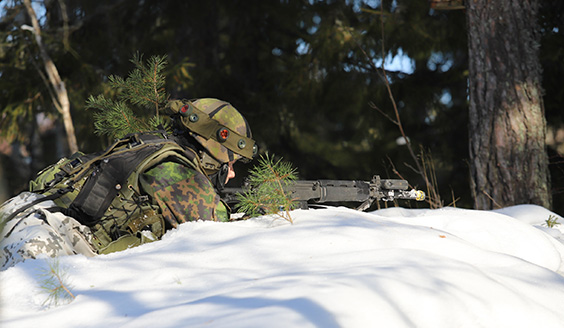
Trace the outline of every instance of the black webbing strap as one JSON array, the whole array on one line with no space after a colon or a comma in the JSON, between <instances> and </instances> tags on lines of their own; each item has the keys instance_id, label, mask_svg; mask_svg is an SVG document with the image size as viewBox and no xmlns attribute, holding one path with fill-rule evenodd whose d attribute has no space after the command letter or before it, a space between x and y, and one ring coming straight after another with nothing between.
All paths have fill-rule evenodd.
<instances>
[{"instance_id":1,"label":"black webbing strap","mask_svg":"<svg viewBox=\"0 0 564 328\"><path fill-rule=\"evenodd\" d=\"M90 166L94 165L102 159L112 152L117 148L126 144L132 145L134 143L139 143L139 138L137 134L133 134L125 137L116 141L111 145L103 151L91 154L81 156L79 160L80 164L73 166L70 168L67 166L73 162L67 163L61 170L67 174L67 177L71 175L76 174L69 182L70 185L83 178L83 176L87 173Z\"/></svg>"},{"instance_id":2,"label":"black webbing strap","mask_svg":"<svg viewBox=\"0 0 564 328\"><path fill-rule=\"evenodd\" d=\"M137 138L134 134L132 137L120 139L115 142L105 150L100 152L89 154L85 154L77 156L73 155L65 165L61 166L60 171L56 173L51 181L46 182L43 189L32 191L38 193L44 193L50 190L65 178L69 177L76 173L77 175L69 180L67 184L71 186L78 180L82 179L83 175L87 173L90 166L94 164L105 156L106 156L116 148L126 143L130 143L132 138ZM77 174L81 171L83 173ZM63 196L60 193L59 196Z\"/></svg>"},{"instance_id":3,"label":"black webbing strap","mask_svg":"<svg viewBox=\"0 0 564 328\"><path fill-rule=\"evenodd\" d=\"M96 224L107 210L114 199L122 188L128 188L124 185L132 173L143 160L163 147L163 143L155 143L151 144L144 144L136 147L131 151L117 152L103 159L91 174L78 195L69 207L72 212L78 214L75 218L81 223L91 227Z\"/></svg>"}]
</instances>

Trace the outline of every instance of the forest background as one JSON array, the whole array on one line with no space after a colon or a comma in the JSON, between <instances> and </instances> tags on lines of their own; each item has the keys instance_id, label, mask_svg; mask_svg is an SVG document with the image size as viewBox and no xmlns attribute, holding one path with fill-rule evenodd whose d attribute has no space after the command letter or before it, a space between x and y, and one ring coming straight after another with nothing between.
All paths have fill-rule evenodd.
<instances>
[{"instance_id":1,"label":"forest background","mask_svg":"<svg viewBox=\"0 0 564 328\"><path fill-rule=\"evenodd\" d=\"M67 91L78 147L83 152L99 151L112 141L94 134L93 111L85 109L87 96L102 94L111 97L115 91L109 87L108 75L127 76L134 67L130 60L136 52L146 57L167 55L168 65L165 70L168 91L172 98L214 97L230 102L246 116L261 150L280 156L297 166L300 179L370 179L375 174L388 178L405 178L415 187L426 189L425 183L415 166L397 125L393 122L395 102L404 130L446 205L470 208L474 205L470 190L468 112L468 38L464 9L438 10L430 1L416 0L375 1L224 0L190 1L118 0L113 1L83 0L48 0L32 3L39 21L46 50L58 70ZM2 0L0 8L0 202L27 188L27 183L38 171L70 153L60 115L54 106L37 43L28 26L32 26L22 1ZM541 36L539 56L542 72L553 210L564 214L564 120L561 108L564 103L564 91L560 83L564 70L564 1L541 1L538 18ZM233 185L239 184L251 165L237 164L238 176ZM384 61L394 103L379 69ZM405 206L425 206L412 203Z\"/></svg>"}]
</instances>

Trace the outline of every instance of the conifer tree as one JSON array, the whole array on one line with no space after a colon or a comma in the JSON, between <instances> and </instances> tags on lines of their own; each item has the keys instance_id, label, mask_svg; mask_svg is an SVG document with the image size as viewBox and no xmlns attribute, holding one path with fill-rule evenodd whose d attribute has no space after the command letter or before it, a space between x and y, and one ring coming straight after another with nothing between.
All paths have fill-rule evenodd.
<instances>
[{"instance_id":1,"label":"conifer tree","mask_svg":"<svg viewBox=\"0 0 564 328\"><path fill-rule=\"evenodd\" d=\"M169 97L164 88L165 80L162 71L166 65L166 56L152 56L147 63L143 63L142 55L136 54L130 61L136 66L126 79L113 75L109 77L110 86L118 93L117 100L107 98L103 95L90 96L87 101L87 108L97 109L94 118L95 133L99 135L106 135L112 138L120 138L130 133L143 132L160 129L167 126L167 122L159 114L159 109L165 106Z\"/></svg>"}]
</instances>

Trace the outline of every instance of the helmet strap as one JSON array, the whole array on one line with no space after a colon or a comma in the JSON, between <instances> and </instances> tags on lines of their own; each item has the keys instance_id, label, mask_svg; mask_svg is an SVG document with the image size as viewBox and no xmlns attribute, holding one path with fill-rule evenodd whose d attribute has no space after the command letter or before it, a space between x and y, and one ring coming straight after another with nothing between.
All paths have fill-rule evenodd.
<instances>
[{"instance_id":1,"label":"helmet strap","mask_svg":"<svg viewBox=\"0 0 564 328\"><path fill-rule=\"evenodd\" d=\"M220 168L220 169L216 171L217 172L209 176L209 177L212 183L217 190L220 191L224 189L227 178L229 171L229 167L228 163L223 163Z\"/></svg>"},{"instance_id":2,"label":"helmet strap","mask_svg":"<svg viewBox=\"0 0 564 328\"><path fill-rule=\"evenodd\" d=\"M215 173L219 170L221 169L223 164L216 159L205 151L201 150L200 152L199 150L199 157L202 164L202 166L205 170L208 176L209 176Z\"/></svg>"},{"instance_id":3,"label":"helmet strap","mask_svg":"<svg viewBox=\"0 0 564 328\"><path fill-rule=\"evenodd\" d=\"M174 134L175 140L177 143L186 148L189 148L197 152L198 157L199 161L207 176L210 176L218 172L222 168L222 163L216 159L207 152L205 148L196 141L191 134L185 131L180 131Z\"/></svg>"}]
</instances>

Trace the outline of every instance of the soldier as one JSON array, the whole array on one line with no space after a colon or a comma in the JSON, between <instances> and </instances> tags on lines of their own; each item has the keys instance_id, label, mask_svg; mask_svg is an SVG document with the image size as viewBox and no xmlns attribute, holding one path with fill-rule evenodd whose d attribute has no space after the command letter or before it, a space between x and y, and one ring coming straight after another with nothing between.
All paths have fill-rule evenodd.
<instances>
[{"instance_id":1,"label":"soldier","mask_svg":"<svg viewBox=\"0 0 564 328\"><path fill-rule=\"evenodd\" d=\"M30 182L30 190L7 201L0 208L2 270L28 258L77 254L91 256L119 251L160 239L165 232L185 222L199 220L229 221L230 210L217 193L235 175L233 164L239 160L249 161L257 153L249 125L241 114L229 103L209 97L192 101L180 100L171 101L164 110L171 118L174 130L172 134L161 132L132 135L118 141L103 152L88 155L76 154L40 172L35 180Z\"/></svg>"}]
</instances>

